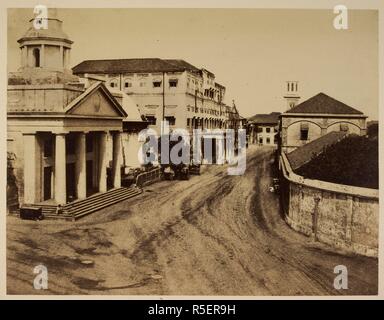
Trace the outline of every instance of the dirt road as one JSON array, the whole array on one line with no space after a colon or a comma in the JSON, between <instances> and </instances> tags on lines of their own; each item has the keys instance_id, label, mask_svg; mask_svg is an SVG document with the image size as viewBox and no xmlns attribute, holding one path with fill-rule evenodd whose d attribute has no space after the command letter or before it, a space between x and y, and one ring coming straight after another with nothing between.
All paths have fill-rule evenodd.
<instances>
[{"instance_id":1,"label":"dirt road","mask_svg":"<svg viewBox=\"0 0 384 320\"><path fill-rule=\"evenodd\" d=\"M378 263L376 259L338 253L290 229L282 219L277 196L269 191L272 175L272 148L254 148L248 149L246 173L242 176L228 176L224 166L211 166L204 168L201 176L194 176L188 181L164 181L147 187L142 195L102 210L75 223L51 221L34 222L20 220L14 217L7 217L7 288L9 294L95 294L156 295L331 295L377 294ZM33 290L33 267L42 263L49 269L49 290ZM344 265L348 268L349 290L334 290L333 285L334 275L333 270L336 265Z\"/></svg>"}]
</instances>

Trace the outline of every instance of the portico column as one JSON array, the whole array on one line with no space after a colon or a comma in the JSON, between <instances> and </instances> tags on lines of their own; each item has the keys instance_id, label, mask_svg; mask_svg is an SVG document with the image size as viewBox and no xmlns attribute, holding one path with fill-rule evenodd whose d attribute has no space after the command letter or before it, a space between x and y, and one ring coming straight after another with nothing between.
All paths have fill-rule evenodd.
<instances>
[{"instance_id":1,"label":"portico column","mask_svg":"<svg viewBox=\"0 0 384 320\"><path fill-rule=\"evenodd\" d=\"M107 174L106 170L107 164L107 152L106 148L107 144L107 133L102 131L99 135L99 171L98 180L99 192L106 192L107 190Z\"/></svg>"},{"instance_id":2,"label":"portico column","mask_svg":"<svg viewBox=\"0 0 384 320\"><path fill-rule=\"evenodd\" d=\"M78 199L82 199L86 198L86 136L84 132L82 132L78 133L76 148L77 161L76 162L76 194Z\"/></svg>"},{"instance_id":3,"label":"portico column","mask_svg":"<svg viewBox=\"0 0 384 320\"><path fill-rule=\"evenodd\" d=\"M36 144L36 134L23 134L24 154L24 203L31 204L35 203L36 199L36 171L37 167L36 160L36 151L37 153Z\"/></svg>"},{"instance_id":4,"label":"portico column","mask_svg":"<svg viewBox=\"0 0 384 320\"><path fill-rule=\"evenodd\" d=\"M121 136L120 132L116 132L113 136L113 162L112 166L113 182L113 187L116 188L120 188L121 186L121 166L120 162L121 154Z\"/></svg>"},{"instance_id":5,"label":"portico column","mask_svg":"<svg viewBox=\"0 0 384 320\"><path fill-rule=\"evenodd\" d=\"M55 193L55 199L58 204L66 204L66 143L65 134L60 133L55 135L55 190L54 195Z\"/></svg>"}]
</instances>

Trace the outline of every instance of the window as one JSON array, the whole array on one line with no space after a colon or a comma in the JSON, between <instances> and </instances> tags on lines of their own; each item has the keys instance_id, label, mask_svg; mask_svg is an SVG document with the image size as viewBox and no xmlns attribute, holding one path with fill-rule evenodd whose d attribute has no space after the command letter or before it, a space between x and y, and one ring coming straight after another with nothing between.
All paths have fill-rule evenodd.
<instances>
[{"instance_id":1,"label":"window","mask_svg":"<svg viewBox=\"0 0 384 320\"><path fill-rule=\"evenodd\" d=\"M192 119L188 118L187 119L187 127L190 127L190 123L191 121L190 120Z\"/></svg>"},{"instance_id":2,"label":"window","mask_svg":"<svg viewBox=\"0 0 384 320\"><path fill-rule=\"evenodd\" d=\"M170 126L176 125L175 124L175 117L173 116L166 116L165 119L168 123Z\"/></svg>"},{"instance_id":3,"label":"window","mask_svg":"<svg viewBox=\"0 0 384 320\"><path fill-rule=\"evenodd\" d=\"M146 82L140 82L140 87L145 87L146 86Z\"/></svg>"},{"instance_id":4,"label":"window","mask_svg":"<svg viewBox=\"0 0 384 320\"><path fill-rule=\"evenodd\" d=\"M125 88L132 87L132 83L127 81L125 83Z\"/></svg>"},{"instance_id":5,"label":"window","mask_svg":"<svg viewBox=\"0 0 384 320\"><path fill-rule=\"evenodd\" d=\"M153 87L161 87L162 81L153 81Z\"/></svg>"},{"instance_id":6,"label":"window","mask_svg":"<svg viewBox=\"0 0 384 320\"><path fill-rule=\"evenodd\" d=\"M308 129L306 130L301 129L300 134L300 140L308 140Z\"/></svg>"},{"instance_id":7,"label":"window","mask_svg":"<svg viewBox=\"0 0 384 320\"><path fill-rule=\"evenodd\" d=\"M300 140L308 140L308 130L309 128L308 123L301 123L300 128Z\"/></svg>"},{"instance_id":8,"label":"window","mask_svg":"<svg viewBox=\"0 0 384 320\"><path fill-rule=\"evenodd\" d=\"M169 82L169 87L177 87L178 80L176 79L170 79Z\"/></svg>"},{"instance_id":9,"label":"window","mask_svg":"<svg viewBox=\"0 0 384 320\"><path fill-rule=\"evenodd\" d=\"M260 133L264 130L263 129L262 127L257 127L257 132Z\"/></svg>"},{"instance_id":10,"label":"window","mask_svg":"<svg viewBox=\"0 0 384 320\"><path fill-rule=\"evenodd\" d=\"M259 138L259 144L263 144L263 138Z\"/></svg>"},{"instance_id":11,"label":"window","mask_svg":"<svg viewBox=\"0 0 384 320\"><path fill-rule=\"evenodd\" d=\"M268 126L266 129L267 134L268 133L272 132L271 131L271 130Z\"/></svg>"},{"instance_id":12,"label":"window","mask_svg":"<svg viewBox=\"0 0 384 320\"><path fill-rule=\"evenodd\" d=\"M117 87L117 81L114 79L110 81L110 87L113 88Z\"/></svg>"},{"instance_id":13,"label":"window","mask_svg":"<svg viewBox=\"0 0 384 320\"><path fill-rule=\"evenodd\" d=\"M154 116L146 116L147 122L148 120L149 125L156 125L156 117Z\"/></svg>"},{"instance_id":14,"label":"window","mask_svg":"<svg viewBox=\"0 0 384 320\"><path fill-rule=\"evenodd\" d=\"M270 138L268 136L266 139L266 143L269 144L270 144Z\"/></svg>"},{"instance_id":15,"label":"window","mask_svg":"<svg viewBox=\"0 0 384 320\"><path fill-rule=\"evenodd\" d=\"M40 50L38 48L34 48L36 49L33 49L34 66L35 67L40 67Z\"/></svg>"}]
</instances>

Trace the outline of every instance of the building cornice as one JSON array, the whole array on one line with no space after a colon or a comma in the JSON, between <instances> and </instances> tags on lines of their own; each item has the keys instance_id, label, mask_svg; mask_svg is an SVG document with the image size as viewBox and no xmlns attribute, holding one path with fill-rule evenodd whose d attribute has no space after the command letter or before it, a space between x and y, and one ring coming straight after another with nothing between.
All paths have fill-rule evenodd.
<instances>
[{"instance_id":1,"label":"building cornice","mask_svg":"<svg viewBox=\"0 0 384 320\"><path fill-rule=\"evenodd\" d=\"M325 118L323 117L332 118L367 118L369 117L363 114L335 114L315 113L311 114L307 113L284 113L279 116L279 117L283 118L284 117L298 117L303 118L301 117L310 118Z\"/></svg>"}]
</instances>

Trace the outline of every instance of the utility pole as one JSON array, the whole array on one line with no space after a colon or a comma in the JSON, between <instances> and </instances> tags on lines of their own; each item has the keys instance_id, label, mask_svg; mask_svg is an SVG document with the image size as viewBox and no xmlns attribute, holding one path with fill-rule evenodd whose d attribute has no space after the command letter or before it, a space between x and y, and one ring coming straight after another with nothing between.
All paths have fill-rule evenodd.
<instances>
[{"instance_id":1,"label":"utility pole","mask_svg":"<svg viewBox=\"0 0 384 320\"><path fill-rule=\"evenodd\" d=\"M164 133L164 129L165 111L165 72L163 71L162 83L163 87L162 98L162 115L161 132L161 137Z\"/></svg>"}]
</instances>

